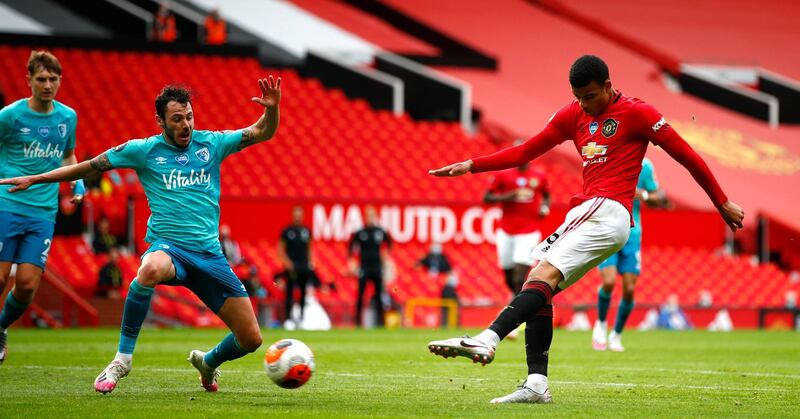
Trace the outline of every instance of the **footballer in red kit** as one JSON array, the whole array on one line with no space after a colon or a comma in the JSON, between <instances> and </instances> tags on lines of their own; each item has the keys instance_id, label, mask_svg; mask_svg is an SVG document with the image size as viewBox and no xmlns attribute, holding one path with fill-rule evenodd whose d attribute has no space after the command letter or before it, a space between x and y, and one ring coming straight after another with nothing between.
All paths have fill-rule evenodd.
<instances>
[{"instance_id":1,"label":"footballer in red kit","mask_svg":"<svg viewBox=\"0 0 800 419\"><path fill-rule=\"evenodd\" d=\"M544 171L531 165L524 165L519 167L498 172L491 180L491 184L484 197L485 203L499 203L502 209L502 215L496 237L496 243L499 265L504 272L506 284L515 295L520 291L526 275L530 268L530 257L534 248L541 240L540 219L549 214L550 198L546 175Z\"/></svg>"},{"instance_id":2,"label":"footballer in red kit","mask_svg":"<svg viewBox=\"0 0 800 419\"><path fill-rule=\"evenodd\" d=\"M596 56L586 55L577 59L570 68L569 79L575 101L556 112L541 132L522 144L492 154L452 164L428 172L435 176L453 176L512 168L525 164L565 141L572 140L583 161L584 189L571 200L571 208L561 226L536 247L532 256L535 264L520 292L505 308L488 328L473 338L463 337L433 341L428 344L429 351L445 357L463 356L485 365L493 360L497 344L525 321L526 357L528 376L523 385L510 394L493 399L490 403L548 403L553 400L548 385L547 370L553 333L551 299L554 294L568 287L601 262L621 249L628 239L633 222L632 205L644 155L650 142L662 148L675 160L684 166L707 194L728 226L734 231L743 227L744 211L728 199L704 161L669 125L656 109L642 101L622 94L613 88L606 63Z\"/></svg>"}]
</instances>

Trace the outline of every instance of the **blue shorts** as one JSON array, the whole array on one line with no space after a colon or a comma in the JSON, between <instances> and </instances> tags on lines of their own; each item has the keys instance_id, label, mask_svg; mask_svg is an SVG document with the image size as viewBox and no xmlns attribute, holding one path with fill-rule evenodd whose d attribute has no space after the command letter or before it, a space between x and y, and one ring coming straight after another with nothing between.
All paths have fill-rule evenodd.
<instances>
[{"instance_id":1,"label":"blue shorts","mask_svg":"<svg viewBox=\"0 0 800 419\"><path fill-rule=\"evenodd\" d=\"M44 269L51 246L55 223L53 221L0 211L0 262L29 263Z\"/></svg>"},{"instance_id":2,"label":"blue shorts","mask_svg":"<svg viewBox=\"0 0 800 419\"><path fill-rule=\"evenodd\" d=\"M176 277L162 284L173 286L183 286L189 289L196 295L215 313L219 311L227 298L234 297L249 297L243 284L233 272L225 257L221 253L217 254L184 250L168 242L159 241L152 244L143 255L157 251L163 251L170 256L176 271Z\"/></svg>"},{"instance_id":3,"label":"blue shorts","mask_svg":"<svg viewBox=\"0 0 800 419\"><path fill-rule=\"evenodd\" d=\"M641 271L641 235L631 232L631 235L626 243L620 251L612 255L607 259L598 265L598 269L615 266L620 274L629 273L640 275Z\"/></svg>"}]
</instances>

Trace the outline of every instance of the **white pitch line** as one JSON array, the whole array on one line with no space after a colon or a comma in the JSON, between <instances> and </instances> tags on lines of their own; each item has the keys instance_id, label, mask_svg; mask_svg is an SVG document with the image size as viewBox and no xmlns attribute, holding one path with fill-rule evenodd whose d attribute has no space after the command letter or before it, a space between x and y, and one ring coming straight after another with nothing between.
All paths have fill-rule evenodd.
<instances>
[{"instance_id":1,"label":"white pitch line","mask_svg":"<svg viewBox=\"0 0 800 419\"><path fill-rule=\"evenodd\" d=\"M783 378L796 380L800 380L800 375L794 374L766 373L762 372L740 371L697 370L687 369L674 369L660 368L638 367L628 367L624 366L620 367L612 366L593 366L593 368L600 369L607 371L623 371L646 372L661 372L706 375L731 375L753 377L778 378ZM552 368L565 369L585 369L585 366L567 365L557 365ZM501 362L496 362L491 365L515 366L520 365L515 363Z\"/></svg>"},{"instance_id":2,"label":"white pitch line","mask_svg":"<svg viewBox=\"0 0 800 419\"><path fill-rule=\"evenodd\" d=\"M623 370L644 372L649 371L679 373L705 375L733 375L753 377L781 378L796 379L800 379L800 375L790 374L767 373L740 371L726 371L704 370L694 370L680 369L676 370L663 368L624 367L604 367L604 369L611 370Z\"/></svg>"},{"instance_id":3,"label":"white pitch line","mask_svg":"<svg viewBox=\"0 0 800 419\"><path fill-rule=\"evenodd\" d=\"M551 380L550 383L560 385L567 385L595 387L657 388L686 389L725 391L770 392L793 392L793 390L776 388L748 388L740 387L706 386L671 384L629 383L583 381L569 381ZM398 379L409 378L439 380L443 381L452 380L488 381L490 379L474 377L466 377L405 374L369 374L334 372L325 372L320 375L339 377L364 378L372 378L377 377L381 378ZM97 368L85 367L69 367L61 366L51 367L31 365L25 365L23 369L62 370L97 370ZM142 367L136 369L140 371L178 373L194 372L191 368L162 368ZM257 370L222 370L223 374L263 374Z\"/></svg>"}]
</instances>

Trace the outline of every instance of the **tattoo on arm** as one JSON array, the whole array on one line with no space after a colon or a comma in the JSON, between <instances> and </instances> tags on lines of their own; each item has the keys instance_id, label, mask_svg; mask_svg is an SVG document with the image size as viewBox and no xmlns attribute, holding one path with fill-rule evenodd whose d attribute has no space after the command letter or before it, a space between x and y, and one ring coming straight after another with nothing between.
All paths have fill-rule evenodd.
<instances>
[{"instance_id":1,"label":"tattoo on arm","mask_svg":"<svg viewBox=\"0 0 800 419\"><path fill-rule=\"evenodd\" d=\"M107 171L113 168L110 162L106 153L103 153L92 159L90 162L91 167L98 172L102 172Z\"/></svg>"},{"instance_id":2,"label":"tattoo on arm","mask_svg":"<svg viewBox=\"0 0 800 419\"><path fill-rule=\"evenodd\" d=\"M242 137L241 141L239 145L239 151L247 147L256 143L256 139L254 135L252 127L248 127L242 131Z\"/></svg>"}]
</instances>

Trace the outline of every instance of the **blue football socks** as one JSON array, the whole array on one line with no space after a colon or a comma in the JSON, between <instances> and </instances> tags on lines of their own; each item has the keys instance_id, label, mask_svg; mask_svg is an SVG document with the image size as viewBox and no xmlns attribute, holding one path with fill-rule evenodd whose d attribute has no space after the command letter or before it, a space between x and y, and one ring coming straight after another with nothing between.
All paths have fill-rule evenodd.
<instances>
[{"instance_id":1,"label":"blue football socks","mask_svg":"<svg viewBox=\"0 0 800 419\"><path fill-rule=\"evenodd\" d=\"M601 286L598 292L598 320L602 322L606 321L606 319L611 299L611 294L607 293Z\"/></svg>"},{"instance_id":2,"label":"blue football socks","mask_svg":"<svg viewBox=\"0 0 800 419\"><path fill-rule=\"evenodd\" d=\"M204 361L210 368L217 368L224 362L240 358L250 353L241 348L233 333L229 333L222 341L204 356Z\"/></svg>"},{"instance_id":3,"label":"blue football socks","mask_svg":"<svg viewBox=\"0 0 800 419\"><path fill-rule=\"evenodd\" d=\"M120 338L118 351L123 354L133 354L134 349L141 327L148 312L151 299L154 292L154 288L147 287L140 285L135 279L131 283L125 303L124 307Z\"/></svg>"},{"instance_id":4,"label":"blue football socks","mask_svg":"<svg viewBox=\"0 0 800 419\"><path fill-rule=\"evenodd\" d=\"M615 324L614 329L617 334L621 334L625 326L625 324L634 306L634 301L632 300L628 301L622 298L618 307L617 315Z\"/></svg>"},{"instance_id":5,"label":"blue football socks","mask_svg":"<svg viewBox=\"0 0 800 419\"><path fill-rule=\"evenodd\" d=\"M21 317L25 310L30 304L17 300L13 295L13 290L8 293L6 298L6 302L2 311L0 314L0 328L6 329L18 319Z\"/></svg>"}]
</instances>

